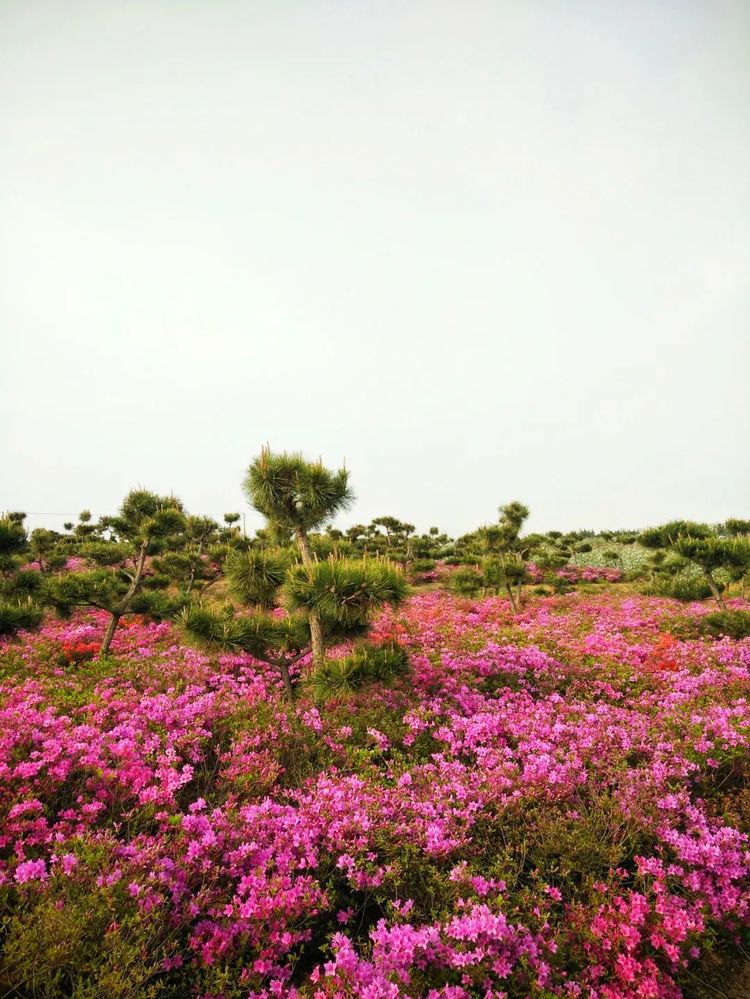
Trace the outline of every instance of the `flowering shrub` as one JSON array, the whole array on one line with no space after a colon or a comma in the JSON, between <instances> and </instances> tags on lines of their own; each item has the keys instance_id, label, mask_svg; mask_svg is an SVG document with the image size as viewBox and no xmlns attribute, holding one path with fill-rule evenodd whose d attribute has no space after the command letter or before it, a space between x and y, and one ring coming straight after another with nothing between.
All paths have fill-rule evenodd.
<instances>
[{"instance_id":1,"label":"flowering shrub","mask_svg":"<svg viewBox=\"0 0 750 999\"><path fill-rule=\"evenodd\" d=\"M0 986L57 998L71 993L252 999L323 997L462 999L473 997L680 997L696 963L746 941L750 924L750 639L704 637L672 627L677 618L698 622L710 609L657 598L622 596L604 586L593 595L572 594L532 601L514 617L504 599L468 600L429 590L379 617L370 636L377 643L397 642L410 653L410 674L401 680L319 706L304 698L287 706L275 671L245 655L210 656L181 645L171 625L132 618L116 634L108 661L93 659L107 616L91 612L3 642L0 690L0 909L4 928Z\"/></svg>"},{"instance_id":2,"label":"flowering shrub","mask_svg":"<svg viewBox=\"0 0 750 999\"><path fill-rule=\"evenodd\" d=\"M69 556L59 570L61 572L80 572L85 571L91 568L90 562L85 558L78 556ZM30 562L19 567L24 571L39 571L40 567L38 562Z\"/></svg>"},{"instance_id":3,"label":"flowering shrub","mask_svg":"<svg viewBox=\"0 0 750 999\"><path fill-rule=\"evenodd\" d=\"M624 578L621 570L604 566L587 565L581 566L572 563L554 571L554 577L569 583L586 582L619 582ZM526 564L526 572L528 580L533 583L541 583L545 577L544 571L532 561Z\"/></svg>"},{"instance_id":4,"label":"flowering shrub","mask_svg":"<svg viewBox=\"0 0 750 999\"><path fill-rule=\"evenodd\" d=\"M556 577L572 583L581 581L590 582L619 582L622 578L622 572L618 569L610 568L599 566L587 566L581 567L574 565L570 565L556 571Z\"/></svg>"}]
</instances>

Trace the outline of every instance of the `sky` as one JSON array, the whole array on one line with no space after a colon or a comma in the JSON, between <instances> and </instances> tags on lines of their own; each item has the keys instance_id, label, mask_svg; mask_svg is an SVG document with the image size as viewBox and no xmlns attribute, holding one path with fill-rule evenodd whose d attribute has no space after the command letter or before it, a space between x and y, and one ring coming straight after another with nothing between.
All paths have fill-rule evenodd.
<instances>
[{"instance_id":1,"label":"sky","mask_svg":"<svg viewBox=\"0 0 750 999\"><path fill-rule=\"evenodd\" d=\"M264 443L349 467L357 501L340 526L387 514L455 535L496 519L498 505L519 498L531 508L530 530L635 527L679 517L713 521L750 514L750 114L750 5L743 0L478 0L411 2L199 0L0 0L0 509L30 510L29 525L57 526L81 509L110 514L134 485L177 494L194 513L247 512L248 531L262 523L241 495L243 472Z\"/></svg>"}]
</instances>

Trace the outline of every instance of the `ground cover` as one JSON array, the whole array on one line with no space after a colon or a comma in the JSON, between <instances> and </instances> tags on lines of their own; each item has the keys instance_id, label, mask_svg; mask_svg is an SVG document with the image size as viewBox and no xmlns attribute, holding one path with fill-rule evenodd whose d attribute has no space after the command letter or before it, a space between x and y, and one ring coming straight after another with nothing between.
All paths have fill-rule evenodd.
<instances>
[{"instance_id":1,"label":"ground cover","mask_svg":"<svg viewBox=\"0 0 750 999\"><path fill-rule=\"evenodd\" d=\"M247 656L210 655L187 646L171 624L128 620L115 636L109 659L95 659L106 617L91 612L3 642L0 690L0 983L5 994L23 996L384 997L681 997L720 986L726 965L743 958L750 924L750 640L696 638L686 624L711 608L634 595L621 585L598 584L558 597L532 598L515 617L502 599L466 600L433 589L380 616L372 633L376 641L399 641L410 653L410 674L391 688L372 686L343 702L317 703L305 695L289 708L275 672Z\"/></svg>"}]
</instances>

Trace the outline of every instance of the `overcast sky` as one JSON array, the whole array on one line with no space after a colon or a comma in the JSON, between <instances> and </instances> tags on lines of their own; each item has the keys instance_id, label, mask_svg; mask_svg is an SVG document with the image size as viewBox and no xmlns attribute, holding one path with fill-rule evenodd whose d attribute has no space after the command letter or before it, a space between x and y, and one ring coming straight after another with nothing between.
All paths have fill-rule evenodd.
<instances>
[{"instance_id":1,"label":"overcast sky","mask_svg":"<svg viewBox=\"0 0 750 999\"><path fill-rule=\"evenodd\" d=\"M0 287L1 509L110 513L134 484L179 495L192 513L247 510L240 488L243 471L264 442L349 467L358 503L341 525L385 514L458 533L494 519L498 504L518 498L532 507L532 529L636 526L680 516L712 520L750 514L750 330L750 5L744 0L524 0L233 2L229 0L0 0ZM31 517L55 526L64 518Z\"/></svg>"}]
</instances>

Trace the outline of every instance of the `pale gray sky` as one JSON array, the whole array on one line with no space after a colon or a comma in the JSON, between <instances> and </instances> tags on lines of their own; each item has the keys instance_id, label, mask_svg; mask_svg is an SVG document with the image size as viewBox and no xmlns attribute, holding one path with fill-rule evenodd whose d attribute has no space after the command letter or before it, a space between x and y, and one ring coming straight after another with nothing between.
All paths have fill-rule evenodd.
<instances>
[{"instance_id":1,"label":"pale gray sky","mask_svg":"<svg viewBox=\"0 0 750 999\"><path fill-rule=\"evenodd\" d=\"M178 494L194 513L246 509L239 487L244 469L263 442L350 466L359 503L342 524L387 514L458 533L494 518L498 504L517 497L531 505L533 529L642 525L679 515L711 520L750 514L748 363L750 359L750 5L744 0L452 0L448 2L231 2L227 0L0 0L0 327L3 341L0 509L111 512L133 484Z\"/></svg>"}]
</instances>

